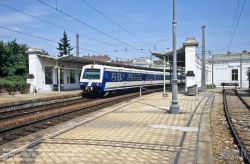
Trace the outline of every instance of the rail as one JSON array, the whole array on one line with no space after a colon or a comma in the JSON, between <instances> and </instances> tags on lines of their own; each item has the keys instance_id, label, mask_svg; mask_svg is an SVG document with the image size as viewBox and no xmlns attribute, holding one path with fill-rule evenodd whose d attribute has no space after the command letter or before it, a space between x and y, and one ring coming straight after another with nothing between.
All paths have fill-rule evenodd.
<instances>
[{"instance_id":1,"label":"rail","mask_svg":"<svg viewBox=\"0 0 250 164\"><path fill-rule=\"evenodd\" d=\"M244 151L245 149L243 145L240 140L239 136L237 135L236 131L233 126L231 119L228 112L228 108L226 98L226 94L224 88L223 91L223 100L224 110L227 122L228 122L230 131L231 131L231 135L232 134L234 139L236 143L240 149L240 150L244 152L243 157L244 161L249 164L250 164L250 160L249 156L246 151Z\"/></svg>"}]
</instances>

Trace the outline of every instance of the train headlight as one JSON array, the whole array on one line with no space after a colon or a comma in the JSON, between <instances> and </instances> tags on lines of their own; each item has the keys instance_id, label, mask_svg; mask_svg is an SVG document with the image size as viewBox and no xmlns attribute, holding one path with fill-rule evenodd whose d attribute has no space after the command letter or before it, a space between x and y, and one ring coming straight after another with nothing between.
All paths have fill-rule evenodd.
<instances>
[{"instance_id":1,"label":"train headlight","mask_svg":"<svg viewBox=\"0 0 250 164\"><path fill-rule=\"evenodd\" d=\"M96 86L99 86L99 83L96 83Z\"/></svg>"}]
</instances>

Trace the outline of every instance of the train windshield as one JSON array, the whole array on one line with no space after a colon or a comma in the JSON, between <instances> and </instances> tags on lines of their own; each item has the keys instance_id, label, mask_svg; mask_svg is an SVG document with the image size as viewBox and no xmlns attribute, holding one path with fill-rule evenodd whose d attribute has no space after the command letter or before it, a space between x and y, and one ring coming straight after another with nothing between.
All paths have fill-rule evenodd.
<instances>
[{"instance_id":1,"label":"train windshield","mask_svg":"<svg viewBox=\"0 0 250 164\"><path fill-rule=\"evenodd\" d=\"M85 69L85 71L82 78L85 79L100 79L100 69Z\"/></svg>"}]
</instances>

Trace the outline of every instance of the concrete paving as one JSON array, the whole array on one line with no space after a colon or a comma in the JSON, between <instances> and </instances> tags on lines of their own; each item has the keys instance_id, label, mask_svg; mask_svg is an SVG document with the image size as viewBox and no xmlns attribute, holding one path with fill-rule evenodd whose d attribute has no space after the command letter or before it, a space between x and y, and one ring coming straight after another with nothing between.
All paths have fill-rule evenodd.
<instances>
[{"instance_id":1,"label":"concrete paving","mask_svg":"<svg viewBox=\"0 0 250 164\"><path fill-rule=\"evenodd\" d=\"M209 124L210 108L213 98L213 94L204 93L197 96L187 96L182 94L178 94L179 104L181 109L179 114L170 114L168 111L171 104L171 93L169 92L167 97L162 97L162 93L155 93L114 105L109 107L77 118L61 124L25 137L4 145L0 146L0 150L3 154L0 159L4 159L1 163L77 163L81 164L84 163L88 164L93 163L125 163L136 164L140 163L151 164L151 163L176 164L213 163Z\"/></svg>"}]
</instances>

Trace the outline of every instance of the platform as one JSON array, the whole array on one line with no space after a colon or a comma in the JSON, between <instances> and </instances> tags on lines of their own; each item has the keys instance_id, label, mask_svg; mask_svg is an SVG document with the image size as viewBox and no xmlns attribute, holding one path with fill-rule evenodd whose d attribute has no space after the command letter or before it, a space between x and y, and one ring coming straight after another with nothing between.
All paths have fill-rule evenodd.
<instances>
[{"instance_id":1,"label":"platform","mask_svg":"<svg viewBox=\"0 0 250 164\"><path fill-rule=\"evenodd\" d=\"M213 94L204 93L197 96L186 96L182 94L178 94L179 103L181 110L179 114L171 114L168 112L172 96L170 91L167 97L163 97L161 93L155 93L114 105L109 107L77 118L22 138L5 145L0 146L0 151L4 151L0 158L5 160L0 163L18 163L18 161L25 163L78 163L80 164L101 163L129 163L135 164L142 163L153 164L151 163L176 164L213 163L209 124L210 108L213 98Z\"/></svg>"},{"instance_id":2,"label":"platform","mask_svg":"<svg viewBox=\"0 0 250 164\"><path fill-rule=\"evenodd\" d=\"M0 107L3 106L8 106L12 104L17 105L17 104L26 103L43 100L44 99L51 99L71 97L81 96L81 91L79 90L74 90L70 91L65 91L57 92L59 91L41 92L37 93L33 94L34 93L24 94L20 94L10 95L0 96Z\"/></svg>"}]
</instances>

